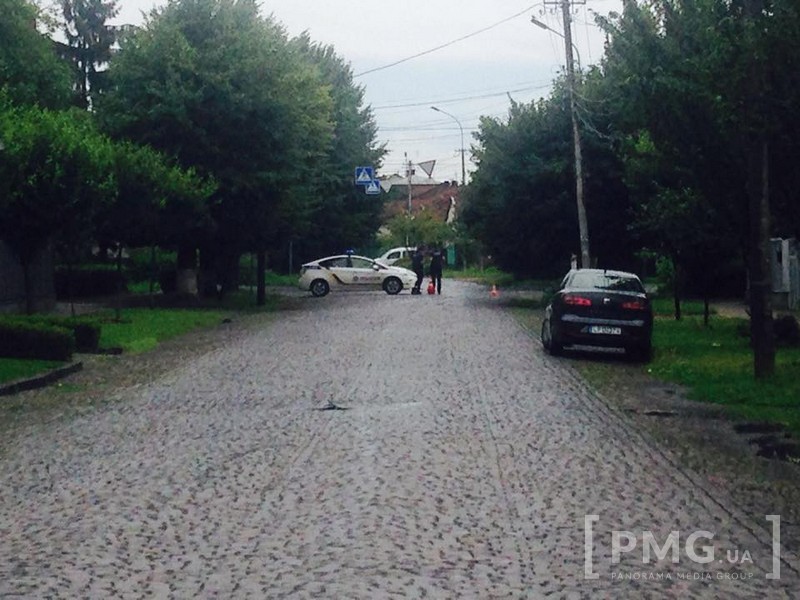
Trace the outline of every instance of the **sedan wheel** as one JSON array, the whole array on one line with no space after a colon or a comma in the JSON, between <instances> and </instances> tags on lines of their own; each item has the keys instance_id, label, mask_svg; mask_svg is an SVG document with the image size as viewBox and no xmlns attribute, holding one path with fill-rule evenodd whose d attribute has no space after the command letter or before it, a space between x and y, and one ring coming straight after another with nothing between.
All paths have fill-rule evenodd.
<instances>
[{"instance_id":1,"label":"sedan wheel","mask_svg":"<svg viewBox=\"0 0 800 600\"><path fill-rule=\"evenodd\" d=\"M384 283L384 289L388 295L397 295L401 291L403 287L402 282L398 279L394 277L389 277Z\"/></svg>"},{"instance_id":2,"label":"sedan wheel","mask_svg":"<svg viewBox=\"0 0 800 600\"><path fill-rule=\"evenodd\" d=\"M557 356L562 353L563 347L559 340L554 338L551 322L548 318L542 323L541 340L544 348L551 356Z\"/></svg>"},{"instance_id":3,"label":"sedan wheel","mask_svg":"<svg viewBox=\"0 0 800 600\"><path fill-rule=\"evenodd\" d=\"M328 282L323 279L318 279L313 281L310 287L310 290L313 296L318 297L323 297L329 293L330 289Z\"/></svg>"}]
</instances>

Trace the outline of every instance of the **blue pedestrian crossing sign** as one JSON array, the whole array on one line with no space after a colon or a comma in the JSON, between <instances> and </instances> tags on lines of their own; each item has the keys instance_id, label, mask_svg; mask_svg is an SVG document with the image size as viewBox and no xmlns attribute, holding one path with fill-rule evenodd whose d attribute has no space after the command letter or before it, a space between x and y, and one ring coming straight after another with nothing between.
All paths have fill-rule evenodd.
<instances>
[{"instance_id":1,"label":"blue pedestrian crossing sign","mask_svg":"<svg viewBox=\"0 0 800 600\"><path fill-rule=\"evenodd\" d=\"M375 180L373 167L369 166L360 166L355 168L355 183L358 185L368 185Z\"/></svg>"},{"instance_id":2,"label":"blue pedestrian crossing sign","mask_svg":"<svg viewBox=\"0 0 800 600\"><path fill-rule=\"evenodd\" d=\"M370 166L360 166L355 168L355 172L354 177L356 185L364 186L366 195L379 195L381 191L380 181L375 178L374 168Z\"/></svg>"}]
</instances>

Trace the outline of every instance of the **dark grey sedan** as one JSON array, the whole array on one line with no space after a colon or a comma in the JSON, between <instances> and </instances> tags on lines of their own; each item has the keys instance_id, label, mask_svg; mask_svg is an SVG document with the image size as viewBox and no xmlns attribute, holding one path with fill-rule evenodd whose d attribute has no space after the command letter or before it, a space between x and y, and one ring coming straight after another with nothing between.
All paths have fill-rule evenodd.
<instances>
[{"instance_id":1,"label":"dark grey sedan","mask_svg":"<svg viewBox=\"0 0 800 600\"><path fill-rule=\"evenodd\" d=\"M649 360L652 350L652 337L653 315L650 301L640 280L635 274L619 271L596 269L571 270L565 277L546 309L541 334L542 345L550 354L559 355L567 346L580 345L624 348L627 354L638 360Z\"/></svg>"}]
</instances>

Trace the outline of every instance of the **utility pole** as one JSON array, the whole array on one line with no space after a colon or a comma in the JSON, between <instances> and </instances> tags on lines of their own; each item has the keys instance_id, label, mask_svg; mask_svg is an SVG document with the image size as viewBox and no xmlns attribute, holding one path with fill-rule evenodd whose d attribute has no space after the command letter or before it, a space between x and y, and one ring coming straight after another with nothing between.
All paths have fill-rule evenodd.
<instances>
[{"instance_id":1,"label":"utility pole","mask_svg":"<svg viewBox=\"0 0 800 600\"><path fill-rule=\"evenodd\" d=\"M584 191L584 183L582 159L582 145L576 106L576 87L573 48L571 32L571 17L570 10L573 2L577 2L581 0L549 0L544 3L553 5L560 4L562 9L566 58L566 67L574 153L574 163L576 183L576 197L581 255L581 268L591 268L588 222L585 206ZM537 20L533 19L534 23L538 25Z\"/></svg>"},{"instance_id":2,"label":"utility pole","mask_svg":"<svg viewBox=\"0 0 800 600\"><path fill-rule=\"evenodd\" d=\"M412 166L412 161L408 158L407 153L404 153L405 161L407 172L407 210L408 218L410 219L412 215L412 175L413 171ZM410 242L408 232L406 235L406 247L408 247Z\"/></svg>"},{"instance_id":3,"label":"utility pole","mask_svg":"<svg viewBox=\"0 0 800 600\"><path fill-rule=\"evenodd\" d=\"M409 216L411 216L412 208L412 175L413 171L412 166L412 161L407 157L407 153L404 153L407 173L407 211Z\"/></svg>"}]
</instances>

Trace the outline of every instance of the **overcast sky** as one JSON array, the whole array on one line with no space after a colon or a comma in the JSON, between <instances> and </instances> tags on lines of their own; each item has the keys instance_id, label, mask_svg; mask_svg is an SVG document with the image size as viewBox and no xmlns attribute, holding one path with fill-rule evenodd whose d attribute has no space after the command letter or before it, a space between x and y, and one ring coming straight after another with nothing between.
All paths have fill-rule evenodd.
<instances>
[{"instance_id":1,"label":"overcast sky","mask_svg":"<svg viewBox=\"0 0 800 600\"><path fill-rule=\"evenodd\" d=\"M262 13L271 14L293 37L307 30L314 41L332 45L340 56L350 62L356 76L468 36L472 37L398 65L357 76L356 81L365 87L366 101L372 106L379 128L378 141L386 143L389 151L380 174L404 173L404 155L415 163L436 159L433 177L439 180L461 180L461 135L456 118L463 128L469 173L469 151L480 115L506 117L510 96L522 103L548 95L553 80L563 69L565 54L563 38L531 23L531 15L563 33L560 9L550 3L517 0L399 0L391 3L379 0L263 0ZM620 10L621 0L590 0L585 4L574 4L573 39L582 63L595 63L602 57L603 37L594 25L593 13L604 14ZM120 11L119 22L141 24L141 12L163 4L163 0L119 0ZM453 115L455 119L431 110L433 105Z\"/></svg>"}]
</instances>

